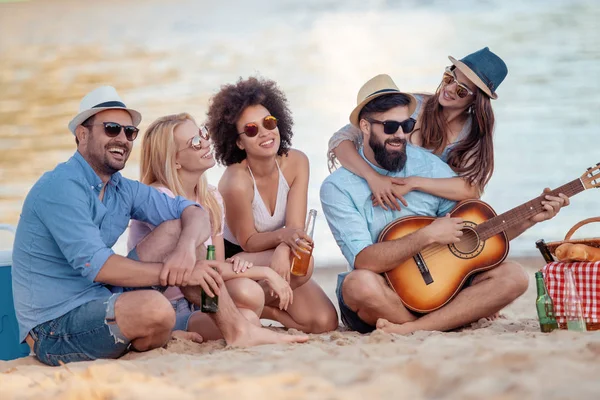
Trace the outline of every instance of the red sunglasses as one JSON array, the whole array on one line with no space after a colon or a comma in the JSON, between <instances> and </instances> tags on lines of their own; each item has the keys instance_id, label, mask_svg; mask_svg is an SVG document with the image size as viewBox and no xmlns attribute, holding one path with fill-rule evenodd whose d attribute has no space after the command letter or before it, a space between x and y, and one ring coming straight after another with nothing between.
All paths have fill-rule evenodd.
<instances>
[{"instance_id":1,"label":"red sunglasses","mask_svg":"<svg viewBox=\"0 0 600 400\"><path fill-rule=\"evenodd\" d=\"M258 134L259 130L258 124L253 122L247 123L244 127L243 132L237 133L240 135L245 134L249 137L254 137ZM278 121L276 117L269 115L264 118L262 122L263 127L268 130L274 130L277 126Z\"/></svg>"}]
</instances>

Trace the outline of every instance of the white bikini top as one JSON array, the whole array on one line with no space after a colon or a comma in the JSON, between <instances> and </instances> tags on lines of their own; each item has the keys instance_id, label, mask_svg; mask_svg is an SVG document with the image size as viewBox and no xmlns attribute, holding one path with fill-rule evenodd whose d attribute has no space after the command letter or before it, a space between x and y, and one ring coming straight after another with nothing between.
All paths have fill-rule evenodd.
<instances>
[{"instance_id":1,"label":"white bikini top","mask_svg":"<svg viewBox=\"0 0 600 400\"><path fill-rule=\"evenodd\" d=\"M277 196L275 208L273 215L271 215L269 210L265 204L258 190L254 176L249 166L247 166L253 180L254 190L254 196L252 202L252 208L256 231L260 233L265 232L272 232L285 226L285 222L287 203L287 198L290 188L277 162L276 163L279 173ZM226 224L222 236L230 242L235 244L239 244Z\"/></svg>"}]
</instances>

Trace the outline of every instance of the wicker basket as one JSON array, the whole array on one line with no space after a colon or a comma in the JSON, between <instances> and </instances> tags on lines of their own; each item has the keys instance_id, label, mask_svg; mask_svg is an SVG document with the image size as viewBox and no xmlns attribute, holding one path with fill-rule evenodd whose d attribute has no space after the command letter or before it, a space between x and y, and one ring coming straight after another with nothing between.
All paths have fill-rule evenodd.
<instances>
[{"instance_id":1,"label":"wicker basket","mask_svg":"<svg viewBox=\"0 0 600 400\"><path fill-rule=\"evenodd\" d=\"M593 217L581 221L575 225L570 229L566 235L564 240L560 241L550 242L546 244L549 250L553 256L557 247L564 243L580 244L584 244L593 247L600 248L600 238L596 238L576 239L571 240L572 235L574 234L576 230L585 225L594 222L600 222L600 217Z\"/></svg>"}]
</instances>

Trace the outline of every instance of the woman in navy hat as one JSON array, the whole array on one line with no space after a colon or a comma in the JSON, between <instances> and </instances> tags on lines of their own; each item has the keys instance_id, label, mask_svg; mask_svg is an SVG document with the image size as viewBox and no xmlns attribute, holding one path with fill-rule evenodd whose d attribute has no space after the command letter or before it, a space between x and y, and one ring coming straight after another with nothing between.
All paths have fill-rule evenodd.
<instances>
[{"instance_id":1,"label":"woman in navy hat","mask_svg":"<svg viewBox=\"0 0 600 400\"><path fill-rule=\"evenodd\" d=\"M413 144L430 150L450 165L459 176L458 178L437 179L417 177L393 178L378 174L360 156L356 150L362 145L362 136L359 129L352 125L348 125L334 134L329 143L330 169L334 167L337 158L344 167L366 179L373 193L374 203L385 207L400 209L398 199L404 202L403 195L412 190L418 190L456 201L480 197L493 172L494 163L492 134L494 127L494 115L490 100L497 98L496 90L508 73L507 67L502 59L485 47L459 60L449 57L453 65L446 68L441 82L434 95L415 95L419 105L411 117L417 120L409 140Z\"/></svg>"}]
</instances>

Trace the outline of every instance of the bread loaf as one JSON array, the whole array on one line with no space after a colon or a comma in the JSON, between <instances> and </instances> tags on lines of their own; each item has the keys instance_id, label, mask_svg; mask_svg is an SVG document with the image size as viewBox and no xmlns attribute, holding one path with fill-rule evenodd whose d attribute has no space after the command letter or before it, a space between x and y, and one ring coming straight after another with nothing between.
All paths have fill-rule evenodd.
<instances>
[{"instance_id":1,"label":"bread loaf","mask_svg":"<svg viewBox=\"0 0 600 400\"><path fill-rule=\"evenodd\" d=\"M568 250L574 245L571 243L563 243L556 248L554 253L558 261L569 261L568 256Z\"/></svg>"},{"instance_id":2,"label":"bread loaf","mask_svg":"<svg viewBox=\"0 0 600 400\"><path fill-rule=\"evenodd\" d=\"M568 248L567 253L567 259L574 261L578 261L593 262L600 261L600 249L590 246L583 244L574 244Z\"/></svg>"}]
</instances>

